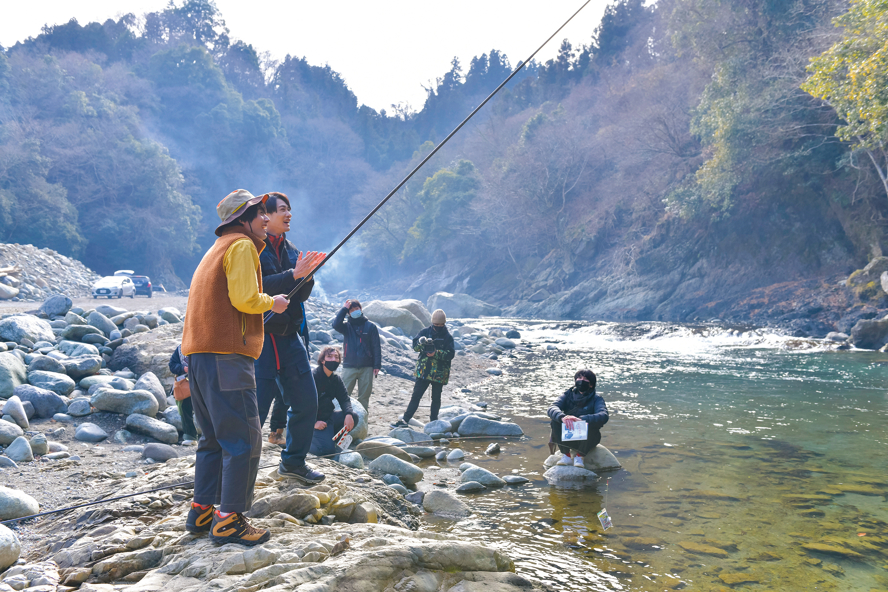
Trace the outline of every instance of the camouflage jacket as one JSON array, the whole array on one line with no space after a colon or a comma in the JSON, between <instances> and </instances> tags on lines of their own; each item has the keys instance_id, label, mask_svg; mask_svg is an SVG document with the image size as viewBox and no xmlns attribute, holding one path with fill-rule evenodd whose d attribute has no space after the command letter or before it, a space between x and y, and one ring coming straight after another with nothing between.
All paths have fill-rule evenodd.
<instances>
[{"instance_id":1,"label":"camouflage jacket","mask_svg":"<svg viewBox=\"0 0 888 592\"><path fill-rule=\"evenodd\" d=\"M451 362L455 355L454 339L445 328L437 332L433 327L426 327L413 340L413 350L419 353L415 374L415 378L443 384L447 384L449 379ZM427 337L434 340L436 347L434 353L428 352L418 342L421 337Z\"/></svg>"}]
</instances>

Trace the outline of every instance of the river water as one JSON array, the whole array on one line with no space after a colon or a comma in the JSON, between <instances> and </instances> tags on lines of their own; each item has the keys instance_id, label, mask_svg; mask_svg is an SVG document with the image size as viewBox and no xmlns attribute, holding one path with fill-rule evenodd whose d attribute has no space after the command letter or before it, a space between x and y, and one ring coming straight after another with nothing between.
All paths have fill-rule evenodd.
<instances>
[{"instance_id":1,"label":"river water","mask_svg":"<svg viewBox=\"0 0 888 592\"><path fill-rule=\"evenodd\" d=\"M732 586L744 589L867 591L888 588L888 355L871 352L833 351L826 345L764 332L654 324L568 323L512 321L533 350L502 361L504 376L473 387L473 395L489 403L489 411L517 421L528 437L503 443L501 455L485 457L486 442L462 442L468 460L501 475L515 473L529 477L533 483L468 496L474 515L459 522L441 520L428 523L428 528L452 532L500 547L516 560L516 572L560 590L715 590ZM594 369L611 415L601 441L622 462L622 470L601 474L597 484L581 489L552 488L542 477L548 450L548 405L572 383L573 372L582 367ZM606 506L614 527L604 532L595 514ZM472 323L483 328L497 324Z\"/></svg>"}]
</instances>

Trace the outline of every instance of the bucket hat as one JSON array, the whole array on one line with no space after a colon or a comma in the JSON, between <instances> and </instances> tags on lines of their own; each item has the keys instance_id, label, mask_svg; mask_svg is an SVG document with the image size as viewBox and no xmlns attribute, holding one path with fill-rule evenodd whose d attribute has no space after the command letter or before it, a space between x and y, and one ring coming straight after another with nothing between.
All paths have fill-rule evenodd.
<instances>
[{"instance_id":1,"label":"bucket hat","mask_svg":"<svg viewBox=\"0 0 888 592\"><path fill-rule=\"evenodd\" d=\"M258 196L254 196L248 191L243 189L239 189L229 194L219 202L216 209L221 222L216 228L215 233L217 236L221 236L221 228L232 222L245 213L248 208L258 203L264 203L268 198L268 194Z\"/></svg>"}]
</instances>

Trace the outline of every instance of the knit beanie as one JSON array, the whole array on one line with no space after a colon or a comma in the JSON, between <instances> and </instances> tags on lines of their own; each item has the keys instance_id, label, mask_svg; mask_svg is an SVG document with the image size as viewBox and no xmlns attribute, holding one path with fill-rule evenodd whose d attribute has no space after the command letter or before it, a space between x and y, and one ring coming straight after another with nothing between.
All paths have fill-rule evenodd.
<instances>
[{"instance_id":1,"label":"knit beanie","mask_svg":"<svg viewBox=\"0 0 888 592\"><path fill-rule=\"evenodd\" d=\"M442 325L446 323L446 315L442 309L436 309L432 314L432 324Z\"/></svg>"}]
</instances>

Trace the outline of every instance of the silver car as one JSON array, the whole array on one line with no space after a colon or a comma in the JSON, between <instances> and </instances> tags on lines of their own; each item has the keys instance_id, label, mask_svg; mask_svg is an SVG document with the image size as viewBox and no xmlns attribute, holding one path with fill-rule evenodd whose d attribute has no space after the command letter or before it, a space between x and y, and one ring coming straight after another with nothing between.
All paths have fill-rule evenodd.
<instances>
[{"instance_id":1,"label":"silver car","mask_svg":"<svg viewBox=\"0 0 888 592\"><path fill-rule=\"evenodd\" d=\"M121 298L126 295L134 299L136 288L130 277L122 276L108 276L100 279L92 288L92 297L95 299L99 297L115 298Z\"/></svg>"}]
</instances>

